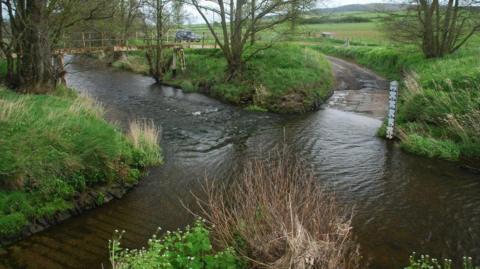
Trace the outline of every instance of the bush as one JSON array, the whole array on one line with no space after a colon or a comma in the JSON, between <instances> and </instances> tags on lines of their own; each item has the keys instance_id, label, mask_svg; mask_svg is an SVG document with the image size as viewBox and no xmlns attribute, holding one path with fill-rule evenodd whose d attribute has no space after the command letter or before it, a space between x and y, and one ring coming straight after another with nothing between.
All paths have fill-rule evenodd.
<instances>
[{"instance_id":1,"label":"bush","mask_svg":"<svg viewBox=\"0 0 480 269\"><path fill-rule=\"evenodd\" d=\"M131 269L142 268L160 268L183 269L187 268L198 269L206 268L211 269L236 269L244 268L243 262L238 258L233 250L229 248L216 252L212 247L209 236L209 231L201 221L196 221L192 228L187 227L184 231L168 232L158 240L155 235L149 240L147 249L135 250L122 249L120 243L123 233L117 233L115 238L109 242L110 258L111 264L113 269L122 269L127 268Z\"/></svg>"},{"instance_id":2,"label":"bush","mask_svg":"<svg viewBox=\"0 0 480 269\"><path fill-rule=\"evenodd\" d=\"M316 182L312 172L301 160L293 157L285 149L273 151L266 160L254 160L247 163L245 169L229 183L224 185L217 184L216 181L206 181L203 193L197 197L197 204L201 213L212 228L212 234L215 244L224 247L230 246L255 268L357 268L360 260L356 244L352 240L350 220L352 215L349 210L340 208L335 202L333 197L323 192Z\"/></svg>"}]
</instances>

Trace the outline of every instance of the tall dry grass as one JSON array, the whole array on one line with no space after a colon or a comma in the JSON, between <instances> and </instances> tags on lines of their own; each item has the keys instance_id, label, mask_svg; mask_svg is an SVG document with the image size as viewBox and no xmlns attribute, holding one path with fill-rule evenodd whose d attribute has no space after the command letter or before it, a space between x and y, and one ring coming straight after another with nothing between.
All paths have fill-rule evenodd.
<instances>
[{"instance_id":1,"label":"tall dry grass","mask_svg":"<svg viewBox=\"0 0 480 269\"><path fill-rule=\"evenodd\" d=\"M158 164L162 162L162 158L161 151L159 143L160 139L160 129L156 127L153 121L141 120L135 120L130 122L127 134L128 139L131 141L134 147L142 156L145 161L144 165L146 166Z\"/></svg>"},{"instance_id":2,"label":"tall dry grass","mask_svg":"<svg viewBox=\"0 0 480 269\"><path fill-rule=\"evenodd\" d=\"M83 93L78 95L70 106L68 110L70 112L77 115L83 113L87 113L93 116L98 118L102 118L105 114L105 110L102 104L98 101L92 97L85 93Z\"/></svg>"},{"instance_id":3,"label":"tall dry grass","mask_svg":"<svg viewBox=\"0 0 480 269\"><path fill-rule=\"evenodd\" d=\"M16 100L4 100L0 99L0 122L6 122L12 120L16 117L22 117L27 109L26 110L26 105L25 96L24 98L20 98Z\"/></svg>"},{"instance_id":4,"label":"tall dry grass","mask_svg":"<svg viewBox=\"0 0 480 269\"><path fill-rule=\"evenodd\" d=\"M352 238L351 222L352 212L341 208L337 205L333 196L325 193L317 183L311 170L300 160L293 157L285 150L274 150L267 159L249 161L244 169L233 181L230 185L220 184L216 181L207 181L204 185L204 196L195 196L200 214L211 226L214 243L220 248L232 247L255 268L296 269L314 268L319 269L358 268L360 261L358 249Z\"/></svg>"}]
</instances>

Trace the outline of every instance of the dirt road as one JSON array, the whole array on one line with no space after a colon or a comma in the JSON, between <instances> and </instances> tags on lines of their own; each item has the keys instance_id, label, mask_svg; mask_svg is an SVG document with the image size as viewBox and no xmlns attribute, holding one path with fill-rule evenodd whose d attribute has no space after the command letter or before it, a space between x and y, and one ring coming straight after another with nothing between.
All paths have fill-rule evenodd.
<instances>
[{"instance_id":1,"label":"dirt road","mask_svg":"<svg viewBox=\"0 0 480 269\"><path fill-rule=\"evenodd\" d=\"M388 103L388 82L383 78L371 71L360 66L335 57L327 56L327 58L331 63L336 81L335 86L335 91L327 105L330 107L345 111L349 111L367 115L376 118L383 119L386 114Z\"/></svg>"}]
</instances>

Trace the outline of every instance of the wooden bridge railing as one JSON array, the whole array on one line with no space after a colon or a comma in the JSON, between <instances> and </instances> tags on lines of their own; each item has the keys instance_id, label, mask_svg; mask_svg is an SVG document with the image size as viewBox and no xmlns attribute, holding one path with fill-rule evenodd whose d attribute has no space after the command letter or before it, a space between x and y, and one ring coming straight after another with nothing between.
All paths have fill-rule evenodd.
<instances>
[{"instance_id":1,"label":"wooden bridge railing","mask_svg":"<svg viewBox=\"0 0 480 269\"><path fill-rule=\"evenodd\" d=\"M56 49L58 51L79 51L106 50L110 49L117 50L127 49L128 47L132 50L145 49L156 45L157 38L140 32L136 32L126 37L120 38L108 33L102 32L80 32L78 33L73 33L68 36L63 36L62 41ZM200 48L206 48L217 47L213 37L204 32L201 35L201 39L197 42L175 42L175 31L170 31L162 37L162 43L165 45L170 47L175 45L178 46Z\"/></svg>"}]
</instances>

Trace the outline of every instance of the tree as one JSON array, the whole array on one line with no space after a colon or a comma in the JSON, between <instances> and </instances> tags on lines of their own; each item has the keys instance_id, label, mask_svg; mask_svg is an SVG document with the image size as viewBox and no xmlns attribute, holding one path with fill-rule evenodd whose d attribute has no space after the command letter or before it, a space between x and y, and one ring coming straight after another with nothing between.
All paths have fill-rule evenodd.
<instances>
[{"instance_id":1,"label":"tree","mask_svg":"<svg viewBox=\"0 0 480 269\"><path fill-rule=\"evenodd\" d=\"M245 55L245 50L249 47L246 40L251 39L250 46L254 43L256 33L272 28L277 25L292 19L300 13L296 11L307 9L317 1L311 0L208 0L190 0L190 4L194 6L203 19L218 45L222 51L227 62L227 80L230 80L241 75L245 62L252 58L255 54L264 49L270 47L270 44L258 47L250 51L249 55ZM214 26L214 21L210 21L207 17L207 10L219 15L220 19L220 30ZM292 6L297 7L292 10Z\"/></svg>"},{"instance_id":2,"label":"tree","mask_svg":"<svg viewBox=\"0 0 480 269\"><path fill-rule=\"evenodd\" d=\"M422 49L423 53L427 58L440 57L453 53L463 46L475 33L480 32L480 0L413 0L406 5L405 11L391 13L385 17L385 30L392 40L400 42L415 43Z\"/></svg>"},{"instance_id":3,"label":"tree","mask_svg":"<svg viewBox=\"0 0 480 269\"><path fill-rule=\"evenodd\" d=\"M185 15L183 10L184 2L180 0L176 0L178 1L173 1L172 6L173 16L172 17L174 25L178 28L180 28L183 23Z\"/></svg>"},{"instance_id":4,"label":"tree","mask_svg":"<svg viewBox=\"0 0 480 269\"><path fill-rule=\"evenodd\" d=\"M167 67L166 68L167 63L165 60L163 46L163 37L173 23L171 14L172 4L170 0L146 0L146 8L147 20L145 23L146 33L149 37L149 26L153 25L154 31L153 35L154 39L147 39L155 44L150 44L149 48L146 52L146 56L149 67L149 74L155 79L156 83L161 83Z\"/></svg>"},{"instance_id":5,"label":"tree","mask_svg":"<svg viewBox=\"0 0 480 269\"><path fill-rule=\"evenodd\" d=\"M0 4L1 14L3 19L3 10L7 11L8 24L2 20L0 29L1 43L0 47L7 58L7 78L10 84L16 85L21 92L44 93L53 89L57 81L59 69L55 65L52 59L55 47L65 29L82 20L91 20L99 18L108 2L108 0L27 0L20 1L11 0L2 0ZM86 15L80 11L87 11Z\"/></svg>"}]
</instances>

